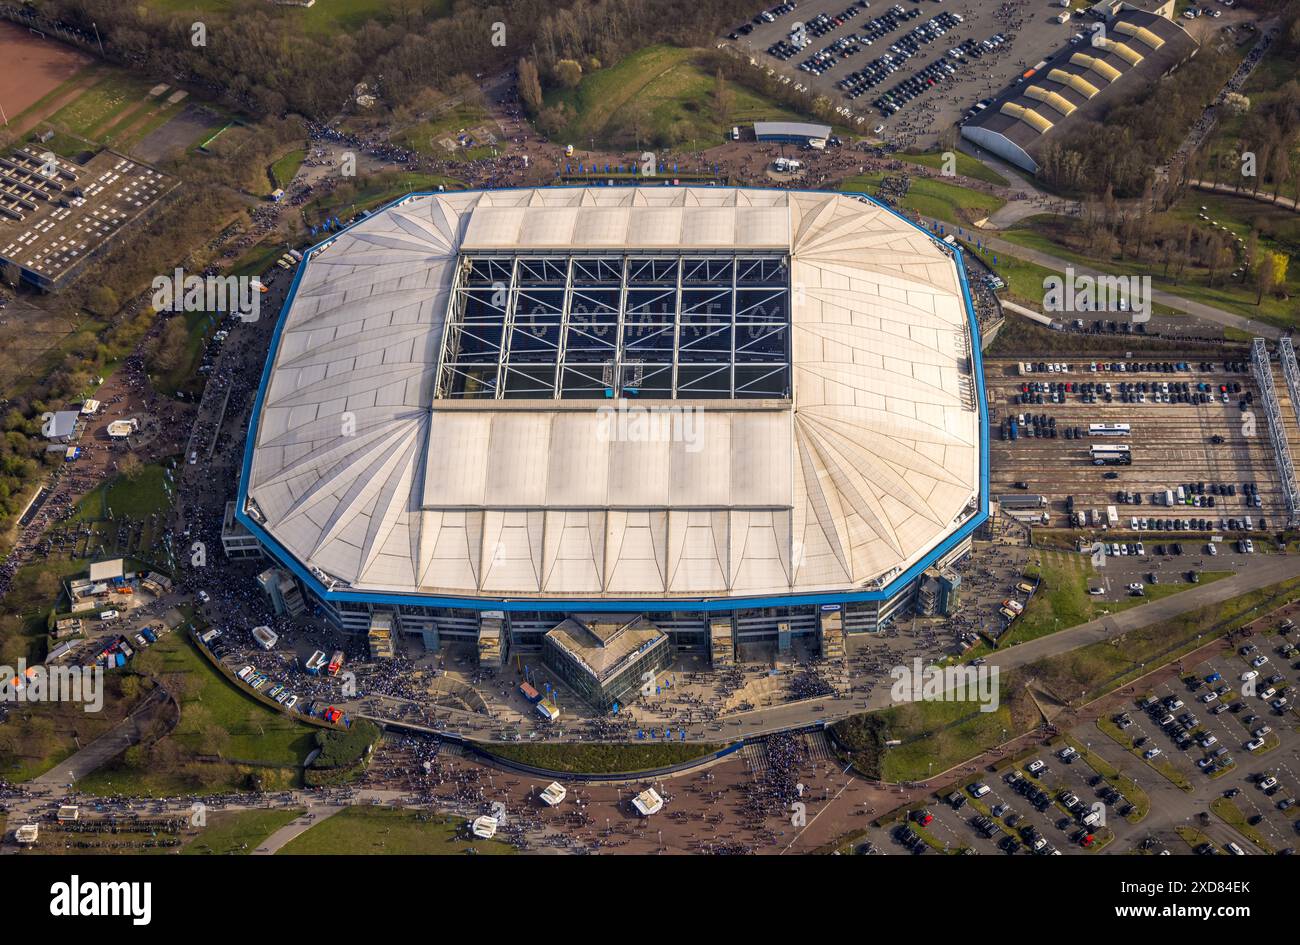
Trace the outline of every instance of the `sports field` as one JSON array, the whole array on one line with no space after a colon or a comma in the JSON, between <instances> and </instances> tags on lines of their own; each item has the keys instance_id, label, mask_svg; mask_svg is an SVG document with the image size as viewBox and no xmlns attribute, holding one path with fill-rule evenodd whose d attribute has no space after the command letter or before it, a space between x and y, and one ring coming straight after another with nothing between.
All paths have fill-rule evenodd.
<instances>
[{"instance_id":1,"label":"sports field","mask_svg":"<svg viewBox=\"0 0 1300 945\"><path fill-rule=\"evenodd\" d=\"M4 65L0 72L0 106L9 120L13 121L29 108L73 78L91 63L90 57L63 44L50 40L43 40L30 32L6 21L0 21L0 60Z\"/></svg>"}]
</instances>

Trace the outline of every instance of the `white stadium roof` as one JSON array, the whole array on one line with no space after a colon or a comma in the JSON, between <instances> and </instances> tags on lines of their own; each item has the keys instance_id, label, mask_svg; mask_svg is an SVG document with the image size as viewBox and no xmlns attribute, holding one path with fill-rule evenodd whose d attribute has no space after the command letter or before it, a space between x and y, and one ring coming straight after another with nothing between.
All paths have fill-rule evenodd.
<instances>
[{"instance_id":1,"label":"white stadium roof","mask_svg":"<svg viewBox=\"0 0 1300 945\"><path fill-rule=\"evenodd\" d=\"M980 425L966 309L955 263L934 240L879 206L843 195L725 188L601 187L448 193L408 198L360 222L310 254L286 314L264 390L246 482L250 513L279 545L338 589L462 597L610 600L723 598L878 588L924 557L978 508ZM687 400L673 360L677 400L500 396L490 384L444 397L438 380L451 301L472 267L462 253L616 257L767 254L788 274L788 327L774 332L785 347L771 392ZM636 409L671 406L691 411L673 432L647 435Z\"/></svg>"}]
</instances>

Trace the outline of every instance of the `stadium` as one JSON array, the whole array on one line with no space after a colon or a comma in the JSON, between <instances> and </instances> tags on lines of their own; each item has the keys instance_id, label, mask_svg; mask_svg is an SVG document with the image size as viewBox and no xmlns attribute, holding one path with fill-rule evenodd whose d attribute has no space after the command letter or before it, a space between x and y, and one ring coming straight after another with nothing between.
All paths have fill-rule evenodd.
<instances>
[{"instance_id":1,"label":"stadium","mask_svg":"<svg viewBox=\"0 0 1300 945\"><path fill-rule=\"evenodd\" d=\"M364 634L377 619L429 644L490 640L495 659L513 648L539 652L546 636L568 620L567 640L620 641L632 659L666 635L673 647L708 652L724 664L739 643L819 635L824 654L843 646L843 634L878 630L914 601L921 580L961 558L988 513L987 428L979 338L959 251L862 195L741 188L661 187L541 188L409 195L335 234L306 253L281 315L250 421L235 517L335 626Z\"/></svg>"}]
</instances>

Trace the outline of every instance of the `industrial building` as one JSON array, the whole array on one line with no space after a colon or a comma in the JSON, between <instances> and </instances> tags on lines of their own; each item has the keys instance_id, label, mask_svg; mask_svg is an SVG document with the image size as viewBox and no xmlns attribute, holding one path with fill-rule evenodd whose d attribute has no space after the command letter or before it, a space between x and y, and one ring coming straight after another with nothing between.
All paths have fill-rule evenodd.
<instances>
[{"instance_id":1,"label":"industrial building","mask_svg":"<svg viewBox=\"0 0 1300 945\"><path fill-rule=\"evenodd\" d=\"M959 251L862 195L717 187L578 187L410 195L309 250L281 315L251 420L235 517L331 623L361 635L379 615L428 646L464 641L498 665L512 649L574 653L571 617L588 627L602 613L664 636L666 647L691 648L726 666L742 643L812 636L827 653L842 653L845 635L878 630L914 601L922 573L960 560L988 512L987 429L979 340Z\"/></svg>"},{"instance_id":2,"label":"industrial building","mask_svg":"<svg viewBox=\"0 0 1300 945\"><path fill-rule=\"evenodd\" d=\"M1029 173L1037 173L1046 143L1060 140L1087 120L1099 120L1114 106L1136 95L1194 55L1198 44L1176 23L1160 15L1122 5L1109 20L1082 24L1084 32L1069 44L1027 71L1010 87L962 125L961 134L966 139Z\"/></svg>"},{"instance_id":3,"label":"industrial building","mask_svg":"<svg viewBox=\"0 0 1300 945\"><path fill-rule=\"evenodd\" d=\"M115 239L126 227L146 214L176 186L176 180L147 165L110 150L100 150L82 165L32 146L15 150L9 157L0 157L0 266L17 266L21 280L45 291L58 290L74 280L85 263Z\"/></svg>"}]
</instances>

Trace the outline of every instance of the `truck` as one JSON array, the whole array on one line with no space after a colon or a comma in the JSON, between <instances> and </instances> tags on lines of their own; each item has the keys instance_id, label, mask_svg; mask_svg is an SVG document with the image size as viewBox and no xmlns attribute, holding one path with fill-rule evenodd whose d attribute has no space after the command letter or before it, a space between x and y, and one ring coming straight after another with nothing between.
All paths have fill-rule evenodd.
<instances>
[{"instance_id":1,"label":"truck","mask_svg":"<svg viewBox=\"0 0 1300 945\"><path fill-rule=\"evenodd\" d=\"M1009 434L1011 441L1017 441L1019 434L1019 429L1017 419L1011 418L1009 425Z\"/></svg>"},{"instance_id":2,"label":"truck","mask_svg":"<svg viewBox=\"0 0 1300 945\"><path fill-rule=\"evenodd\" d=\"M1018 493L1002 494L998 497L999 505L1004 509L1034 509L1048 507L1048 501L1045 495L1038 494Z\"/></svg>"},{"instance_id":3,"label":"truck","mask_svg":"<svg viewBox=\"0 0 1300 945\"><path fill-rule=\"evenodd\" d=\"M344 664L344 653L340 650L335 650L331 657L328 666L328 674L331 676L337 676Z\"/></svg>"}]
</instances>

